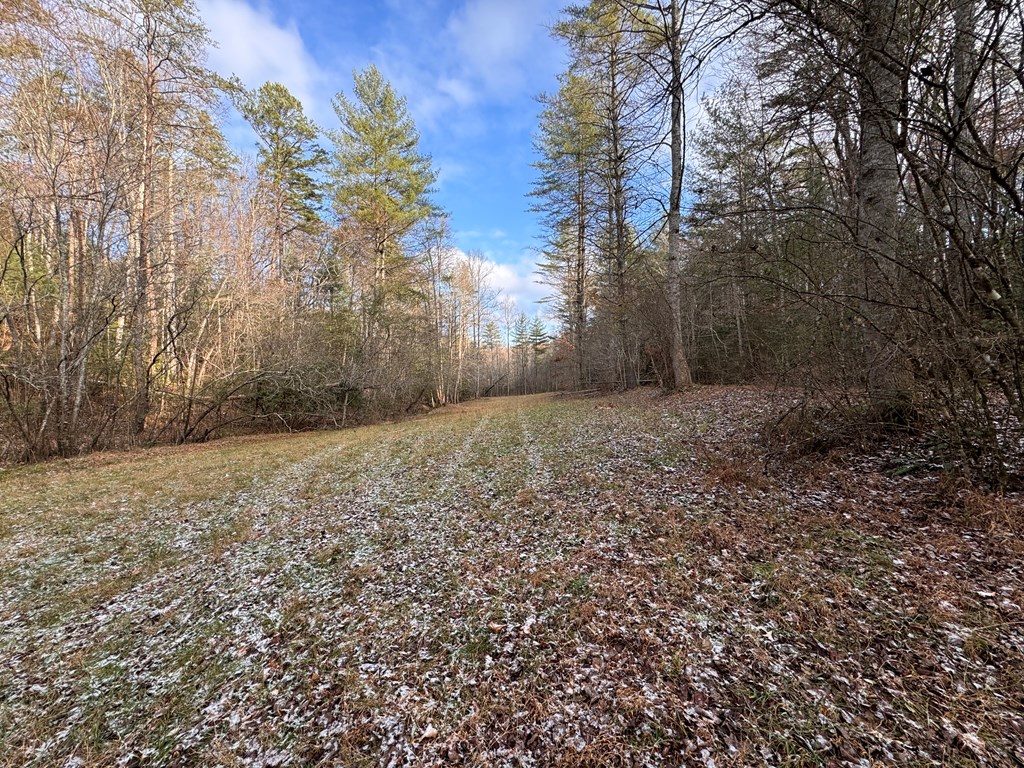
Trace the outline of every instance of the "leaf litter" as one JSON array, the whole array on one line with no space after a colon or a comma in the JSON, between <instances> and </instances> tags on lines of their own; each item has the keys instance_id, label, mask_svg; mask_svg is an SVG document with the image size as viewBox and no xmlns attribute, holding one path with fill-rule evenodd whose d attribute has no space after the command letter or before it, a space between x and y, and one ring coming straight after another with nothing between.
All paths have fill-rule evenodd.
<instances>
[{"instance_id":1,"label":"leaf litter","mask_svg":"<svg viewBox=\"0 0 1024 768\"><path fill-rule=\"evenodd\" d=\"M0 530L0 761L6 765L488 766L1019 765L1024 761L1024 630L1021 543L1009 528L987 525L986 504L1019 516L1019 499L944 492L934 477L892 477L882 457L848 455L765 473L758 432L786 403L753 388L710 388L667 398L648 391L613 397L503 399L464 406L404 424L292 438L257 456L255 444L208 446L184 458L157 452L127 478L117 461L89 465L68 479L57 466L3 478L11 504ZM147 473L181 489L221 470L228 450L236 479L202 497L135 492ZM59 511L45 508L38 488L60 489L63 477L79 487Z\"/></svg>"}]
</instances>

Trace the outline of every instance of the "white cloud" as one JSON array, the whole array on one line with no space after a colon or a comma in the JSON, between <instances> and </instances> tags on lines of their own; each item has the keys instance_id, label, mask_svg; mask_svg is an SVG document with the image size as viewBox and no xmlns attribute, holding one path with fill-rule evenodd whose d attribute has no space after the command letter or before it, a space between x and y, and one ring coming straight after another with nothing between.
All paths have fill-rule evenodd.
<instances>
[{"instance_id":1,"label":"white cloud","mask_svg":"<svg viewBox=\"0 0 1024 768\"><path fill-rule=\"evenodd\" d=\"M545 87L553 72L558 71L563 53L560 46L549 37L548 27L557 17L564 0L464 0L446 15L435 5L429 15L401 0L388 0L403 22L390 28L388 34L373 46L378 65L399 91L408 97L410 108L418 124L429 129L455 132L461 136L475 136L487 133L486 111L493 107L528 103L532 113L535 93ZM423 34L409 35L410 27L421 27Z\"/></svg>"},{"instance_id":2,"label":"white cloud","mask_svg":"<svg viewBox=\"0 0 1024 768\"><path fill-rule=\"evenodd\" d=\"M507 259L503 258L499 261L492 252L475 249L469 252L455 246L448 254L456 260L468 261L471 253L483 258L484 280L488 288L496 292L499 304L504 301L511 300L516 314L521 311L531 316L536 315L546 318L548 313L546 307L541 303L548 295L549 291L540 282L541 276L531 254L523 253L516 259Z\"/></svg>"},{"instance_id":3,"label":"white cloud","mask_svg":"<svg viewBox=\"0 0 1024 768\"><path fill-rule=\"evenodd\" d=\"M434 166L438 173L438 177L435 185L438 189L442 189L453 181L466 176L469 170L465 164L455 159L450 158L434 158Z\"/></svg>"},{"instance_id":4,"label":"white cloud","mask_svg":"<svg viewBox=\"0 0 1024 768\"><path fill-rule=\"evenodd\" d=\"M530 34L528 16L523 12L530 3L509 3L504 0L471 0L462 11L450 18L447 30L451 36L466 68L489 83L497 84L516 76L518 67L511 66L527 47Z\"/></svg>"},{"instance_id":5,"label":"white cloud","mask_svg":"<svg viewBox=\"0 0 1024 768\"><path fill-rule=\"evenodd\" d=\"M543 282L543 276L538 268L535 251L518 242L501 229L475 230L458 230L453 236L458 245L456 251L462 259L469 253L475 253L484 259L487 271L486 282L490 288L500 292L501 299L511 299L517 307L517 311L523 311L529 315L540 314L544 317L549 310L541 302L549 296L551 288Z\"/></svg>"},{"instance_id":6,"label":"white cloud","mask_svg":"<svg viewBox=\"0 0 1024 768\"><path fill-rule=\"evenodd\" d=\"M237 75L248 88L257 87L268 81L280 82L303 103L307 113L316 119L324 112L324 100L317 98L318 87L324 78L303 40L294 21L283 24L277 22L268 8L255 8L244 0L199 0L199 7L203 18L218 46L209 51L209 65L222 76Z\"/></svg>"},{"instance_id":7,"label":"white cloud","mask_svg":"<svg viewBox=\"0 0 1024 768\"><path fill-rule=\"evenodd\" d=\"M450 77L442 77L438 80L437 87L439 91L447 96L454 102L460 106L467 106L475 102L476 96L470 84L463 79Z\"/></svg>"},{"instance_id":8,"label":"white cloud","mask_svg":"<svg viewBox=\"0 0 1024 768\"><path fill-rule=\"evenodd\" d=\"M538 63L538 55L547 42L548 34L545 25L553 19L558 8L551 0L468 0L461 10L449 18L446 30L459 56L459 64L464 77L479 80L492 95L511 90L515 95L527 85L528 75Z\"/></svg>"},{"instance_id":9,"label":"white cloud","mask_svg":"<svg viewBox=\"0 0 1024 768\"><path fill-rule=\"evenodd\" d=\"M523 254L516 260L503 259L499 262L492 254L484 252L490 269L487 281L491 288L500 291L501 298L511 298L520 309L528 314L544 312L539 302L548 296L549 291L547 287L540 283L540 275L537 270L537 266L531 254Z\"/></svg>"}]
</instances>

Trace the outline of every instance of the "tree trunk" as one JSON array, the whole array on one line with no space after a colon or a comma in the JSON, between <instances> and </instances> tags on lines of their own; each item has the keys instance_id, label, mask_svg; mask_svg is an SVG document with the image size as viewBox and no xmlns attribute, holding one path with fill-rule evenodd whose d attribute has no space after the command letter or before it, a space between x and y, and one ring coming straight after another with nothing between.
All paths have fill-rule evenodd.
<instances>
[{"instance_id":1,"label":"tree trunk","mask_svg":"<svg viewBox=\"0 0 1024 768\"><path fill-rule=\"evenodd\" d=\"M586 298L586 233L587 229L586 208L586 170L581 159L580 166L578 170L576 258L574 268L573 331L577 370L577 387L582 389L585 385L586 375L584 340L587 313Z\"/></svg>"},{"instance_id":2,"label":"tree trunk","mask_svg":"<svg viewBox=\"0 0 1024 768\"><path fill-rule=\"evenodd\" d=\"M863 288L861 309L864 321L866 383L869 395L875 405L885 410L905 399L902 363L896 343L894 321L890 309L896 260L898 256L898 202L900 182L896 145L896 129L901 87L899 75L892 68L892 41L897 9L895 0L863 0L863 21L858 78L860 106L860 160L858 170L856 240L861 257Z\"/></svg>"},{"instance_id":3,"label":"tree trunk","mask_svg":"<svg viewBox=\"0 0 1024 768\"><path fill-rule=\"evenodd\" d=\"M155 49L156 43L155 19L147 15L144 21L146 51L143 114L143 141L137 211L136 298L134 331L132 349L135 384L134 405L131 433L136 440L144 432L150 408L150 367L156 352L156 338L153 332L152 257L151 227L152 211L152 183L155 149L156 72L158 65Z\"/></svg>"},{"instance_id":4,"label":"tree trunk","mask_svg":"<svg viewBox=\"0 0 1024 768\"><path fill-rule=\"evenodd\" d=\"M629 390L637 385L628 351L626 307L626 275L628 250L625 183L625 150L622 139L621 120L621 97L619 87L619 53L613 45L609 58L611 153L610 183L612 220L614 243L614 275L616 302L615 311L617 343L624 387Z\"/></svg>"},{"instance_id":5,"label":"tree trunk","mask_svg":"<svg viewBox=\"0 0 1024 768\"><path fill-rule=\"evenodd\" d=\"M670 357L675 388L690 387L693 383L685 343L682 310L680 276L682 253L681 215L682 193L685 168L684 119L684 85L682 75L682 11L677 0L671 0L671 30L668 43L672 73L670 82L671 112L671 182L668 218L667 294L670 314Z\"/></svg>"}]
</instances>

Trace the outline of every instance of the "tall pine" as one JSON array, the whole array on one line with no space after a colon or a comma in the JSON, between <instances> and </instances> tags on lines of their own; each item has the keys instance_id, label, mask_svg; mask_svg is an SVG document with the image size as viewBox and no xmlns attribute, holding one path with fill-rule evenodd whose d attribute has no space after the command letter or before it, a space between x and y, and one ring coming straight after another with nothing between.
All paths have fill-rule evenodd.
<instances>
[{"instance_id":1,"label":"tall pine","mask_svg":"<svg viewBox=\"0 0 1024 768\"><path fill-rule=\"evenodd\" d=\"M324 196L316 173L327 163L327 153L317 144L318 130L311 120L305 116L301 103L280 83L269 82L254 91L244 92L237 100L239 109L259 138L259 171L261 187L267 196L272 219L272 249L277 277L284 277L286 269L286 243L289 236L298 231L312 233L321 221L319 211Z\"/></svg>"},{"instance_id":2,"label":"tall pine","mask_svg":"<svg viewBox=\"0 0 1024 768\"><path fill-rule=\"evenodd\" d=\"M406 100L398 95L375 66L354 74L353 98L338 93L333 103L342 128L330 134L334 147L332 174L334 209L344 227L358 232L368 258L372 259L373 274L367 331L371 336L385 319L386 299L389 289L389 273L404 260L402 241L411 229L434 211L429 195L436 176L430 157L420 152L418 132L407 108Z\"/></svg>"}]
</instances>

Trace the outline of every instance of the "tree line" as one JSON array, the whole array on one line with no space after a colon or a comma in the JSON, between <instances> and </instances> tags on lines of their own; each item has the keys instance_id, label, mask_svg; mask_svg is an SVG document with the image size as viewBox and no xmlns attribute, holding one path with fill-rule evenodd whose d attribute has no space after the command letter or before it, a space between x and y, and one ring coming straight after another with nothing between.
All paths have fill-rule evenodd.
<instances>
[{"instance_id":1,"label":"tree line","mask_svg":"<svg viewBox=\"0 0 1024 768\"><path fill-rule=\"evenodd\" d=\"M812 397L777 430L818 449L860 437L904 431L921 438L923 462L954 463L979 478L1003 485L1019 474L1024 418L1022 303L1024 272L1024 14L1021 4L1004 0L596 0L567 8L552 32L564 43L570 61L556 92L541 96L535 207L545 224L544 265L562 327L549 376L561 387L626 386L650 379L667 386L771 380L803 388Z\"/></svg>"},{"instance_id":2,"label":"tree line","mask_svg":"<svg viewBox=\"0 0 1024 768\"><path fill-rule=\"evenodd\" d=\"M305 114L300 101L278 82L249 90L238 81L219 78L202 64L210 40L192 0L7 0L0 9L0 458L35 459L119 446L200 440L232 430L306 428L397 415L490 392L525 392L543 341L520 328L528 321L510 309L503 314L488 280L489 262L480 254L455 250L446 213L431 200L436 174L404 101L374 66L356 73L350 94L335 97L336 129L321 129ZM245 118L258 140L255 157L238 157L220 131L230 103Z\"/></svg>"},{"instance_id":3,"label":"tree line","mask_svg":"<svg viewBox=\"0 0 1024 768\"><path fill-rule=\"evenodd\" d=\"M403 100L373 66L356 74L350 93L335 98L336 128L317 127L286 87L270 82L252 91L203 67L208 35L190 0L8 0L0 14L0 456L34 459L120 445L201 439L233 429L304 428L395 415L472 396L653 383L667 387L771 380L802 387L814 397L777 430L815 447L899 430L922 437L933 461L954 462L991 483L1008 483L1024 439L1021 308L1024 133L1024 10L1009 0L597 0L567 7L552 30L569 55L556 92L541 95L533 207L545 231L540 264L560 328L554 338L489 288L487 259L455 250L447 216L431 199L436 175ZM258 141L255 157L236 157L220 132L228 102L248 121Z\"/></svg>"}]
</instances>

